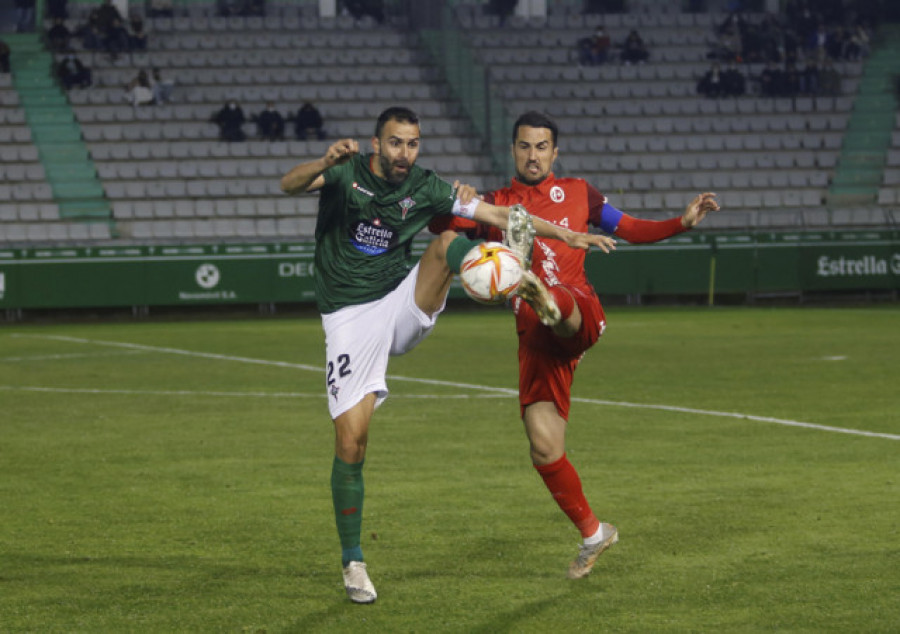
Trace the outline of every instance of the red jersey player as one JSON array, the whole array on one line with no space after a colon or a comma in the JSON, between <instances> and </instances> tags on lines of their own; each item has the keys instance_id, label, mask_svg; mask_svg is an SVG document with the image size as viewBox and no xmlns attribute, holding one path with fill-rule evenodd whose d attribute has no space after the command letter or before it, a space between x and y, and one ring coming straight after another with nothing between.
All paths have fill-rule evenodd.
<instances>
[{"instance_id":1,"label":"red jersey player","mask_svg":"<svg viewBox=\"0 0 900 634\"><path fill-rule=\"evenodd\" d=\"M575 579L588 575L600 554L619 539L616 527L597 519L585 498L578 473L565 455L565 434L569 413L571 385L575 369L584 353L594 345L605 329L605 316L598 297L584 271L585 251L570 248L556 239L534 239L531 275L527 271L513 304L519 339L519 389L520 409L529 441L532 462L558 504L584 537L577 556L568 569L568 577ZM692 228L710 211L719 210L713 193L702 193L692 200L681 216L663 221L640 220L611 207L605 196L581 178L557 178L551 171L558 154L556 124L540 112L524 113L514 124L512 152L517 173L510 186L483 196L486 202L502 205L523 204L530 214L577 232L586 232L590 225L631 242L650 242L662 240ZM434 221L431 226L433 232L449 229L465 232L496 241L502 236L493 229L456 216L448 221ZM466 186L460 190L461 203L475 194Z\"/></svg>"}]
</instances>

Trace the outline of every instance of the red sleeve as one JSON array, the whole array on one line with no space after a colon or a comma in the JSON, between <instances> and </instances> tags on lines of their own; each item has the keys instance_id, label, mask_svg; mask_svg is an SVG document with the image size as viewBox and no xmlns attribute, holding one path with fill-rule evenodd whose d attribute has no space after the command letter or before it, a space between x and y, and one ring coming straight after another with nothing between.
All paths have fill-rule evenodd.
<instances>
[{"instance_id":1,"label":"red sleeve","mask_svg":"<svg viewBox=\"0 0 900 634\"><path fill-rule=\"evenodd\" d=\"M467 232L476 230L479 224L475 222L476 221L449 214L436 216L429 223L428 228L431 233L438 234L444 231L450 230L458 232Z\"/></svg>"},{"instance_id":2,"label":"red sleeve","mask_svg":"<svg viewBox=\"0 0 900 634\"><path fill-rule=\"evenodd\" d=\"M646 220L623 214L618 224L615 235L623 238L632 243L643 243L659 241L689 230L681 224L681 216L662 221Z\"/></svg>"},{"instance_id":3,"label":"red sleeve","mask_svg":"<svg viewBox=\"0 0 900 634\"><path fill-rule=\"evenodd\" d=\"M587 184L589 215L589 222L592 226L601 227L602 208L607 202L607 197L590 184Z\"/></svg>"}]
</instances>

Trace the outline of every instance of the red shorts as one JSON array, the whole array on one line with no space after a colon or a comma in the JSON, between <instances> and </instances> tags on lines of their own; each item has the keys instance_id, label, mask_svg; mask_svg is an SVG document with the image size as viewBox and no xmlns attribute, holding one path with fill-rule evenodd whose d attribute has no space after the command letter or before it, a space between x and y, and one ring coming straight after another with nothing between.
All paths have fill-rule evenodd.
<instances>
[{"instance_id":1,"label":"red shorts","mask_svg":"<svg viewBox=\"0 0 900 634\"><path fill-rule=\"evenodd\" d=\"M519 340L518 356L519 360L519 386L520 414L524 416L524 408L532 403L546 401L553 402L560 416L568 421L570 402L570 391L575 369L585 352L596 343L605 328L605 317L599 298L592 290L565 285L561 285L572 294L582 316L582 326L572 338L561 338L554 334L550 328L541 323L531 307L517 297L514 304Z\"/></svg>"}]
</instances>

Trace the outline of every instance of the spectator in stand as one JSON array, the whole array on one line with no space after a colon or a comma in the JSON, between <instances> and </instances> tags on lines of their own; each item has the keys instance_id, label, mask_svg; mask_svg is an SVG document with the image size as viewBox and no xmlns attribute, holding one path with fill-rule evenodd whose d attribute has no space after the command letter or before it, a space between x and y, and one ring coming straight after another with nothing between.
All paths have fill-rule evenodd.
<instances>
[{"instance_id":1,"label":"spectator in stand","mask_svg":"<svg viewBox=\"0 0 900 634\"><path fill-rule=\"evenodd\" d=\"M517 0L489 0L485 11L490 15L495 15L499 17L500 25L503 26L508 18L513 14L517 4Z\"/></svg>"},{"instance_id":2,"label":"spectator in stand","mask_svg":"<svg viewBox=\"0 0 900 634\"><path fill-rule=\"evenodd\" d=\"M853 28L844 57L849 60L853 61L868 58L871 51L871 39L867 30L862 24L858 24Z\"/></svg>"},{"instance_id":3,"label":"spectator in stand","mask_svg":"<svg viewBox=\"0 0 900 634\"><path fill-rule=\"evenodd\" d=\"M578 39L576 46L576 52L579 66L589 66L593 64L591 52L592 46L592 38L588 36Z\"/></svg>"},{"instance_id":4,"label":"spectator in stand","mask_svg":"<svg viewBox=\"0 0 900 634\"><path fill-rule=\"evenodd\" d=\"M213 116L212 121L218 125L220 130L220 139L229 142L241 142L247 140L242 127L245 120L244 112L234 99L230 100Z\"/></svg>"},{"instance_id":5,"label":"spectator in stand","mask_svg":"<svg viewBox=\"0 0 900 634\"><path fill-rule=\"evenodd\" d=\"M109 30L112 25L114 20L118 20L120 23L124 20L117 8L113 5L111 0L103 0L102 4L95 10L97 24L101 32L106 36Z\"/></svg>"},{"instance_id":6,"label":"spectator in stand","mask_svg":"<svg viewBox=\"0 0 900 634\"><path fill-rule=\"evenodd\" d=\"M48 45L51 51L56 52L65 52L69 50L70 46L70 42L72 34L66 26L62 18L58 17L53 19L53 24L47 31L46 36Z\"/></svg>"},{"instance_id":7,"label":"spectator in stand","mask_svg":"<svg viewBox=\"0 0 900 634\"><path fill-rule=\"evenodd\" d=\"M724 80L718 63L714 63L712 66L698 82L696 89L698 93L708 98L719 98L725 95L725 91Z\"/></svg>"},{"instance_id":8,"label":"spectator in stand","mask_svg":"<svg viewBox=\"0 0 900 634\"><path fill-rule=\"evenodd\" d=\"M114 61L120 53L128 52L130 48L130 35L120 19L114 18L106 32L106 36L104 42L104 47Z\"/></svg>"},{"instance_id":9,"label":"spectator in stand","mask_svg":"<svg viewBox=\"0 0 900 634\"><path fill-rule=\"evenodd\" d=\"M744 95L746 91L746 78L734 61L730 61L722 74L723 95L729 97L739 97Z\"/></svg>"},{"instance_id":10,"label":"spectator in stand","mask_svg":"<svg viewBox=\"0 0 900 634\"><path fill-rule=\"evenodd\" d=\"M68 17L67 4L68 0L47 0L46 5L46 9L47 17L52 20L59 18L64 20Z\"/></svg>"},{"instance_id":11,"label":"spectator in stand","mask_svg":"<svg viewBox=\"0 0 900 634\"><path fill-rule=\"evenodd\" d=\"M744 29L744 20L740 13L732 12L726 19L717 29L718 42L720 50L722 51L720 59L727 61L733 59L742 59L743 52L742 41L742 37Z\"/></svg>"},{"instance_id":12,"label":"spectator in stand","mask_svg":"<svg viewBox=\"0 0 900 634\"><path fill-rule=\"evenodd\" d=\"M79 27L76 31L76 36L81 38L83 48L91 51L103 49L105 39L105 35L99 24L99 20L98 9L90 12L87 22Z\"/></svg>"},{"instance_id":13,"label":"spectator in stand","mask_svg":"<svg viewBox=\"0 0 900 634\"><path fill-rule=\"evenodd\" d=\"M134 107L151 104L154 102L154 98L148 73L144 70L140 70L135 78L132 79L126 87L126 100Z\"/></svg>"},{"instance_id":14,"label":"spectator in stand","mask_svg":"<svg viewBox=\"0 0 900 634\"><path fill-rule=\"evenodd\" d=\"M284 117L275 109L273 102L268 102L265 109L260 114L252 116L252 120L256 121L258 134L260 138L271 141L284 140L285 122Z\"/></svg>"},{"instance_id":15,"label":"spectator in stand","mask_svg":"<svg viewBox=\"0 0 900 634\"><path fill-rule=\"evenodd\" d=\"M621 58L626 64L637 63L643 63L647 61L649 57L649 53L643 40L636 30L632 29L626 38L622 48Z\"/></svg>"},{"instance_id":16,"label":"spectator in stand","mask_svg":"<svg viewBox=\"0 0 900 634\"><path fill-rule=\"evenodd\" d=\"M8 45L4 40L0 40L0 73L10 73L10 49Z\"/></svg>"},{"instance_id":17,"label":"spectator in stand","mask_svg":"<svg viewBox=\"0 0 900 634\"><path fill-rule=\"evenodd\" d=\"M774 97L779 95L782 89L783 81L783 74L774 62L768 62L759 77L760 85L760 94L765 97Z\"/></svg>"},{"instance_id":18,"label":"spectator in stand","mask_svg":"<svg viewBox=\"0 0 900 634\"><path fill-rule=\"evenodd\" d=\"M309 102L305 102L294 117L296 139L307 140L310 135L314 135L316 139L323 140L326 136L323 127L324 123L320 112Z\"/></svg>"},{"instance_id":19,"label":"spectator in stand","mask_svg":"<svg viewBox=\"0 0 900 634\"><path fill-rule=\"evenodd\" d=\"M781 92L781 96L790 97L796 96L800 90L800 73L798 72L795 64L790 61L786 63L784 72L783 87Z\"/></svg>"},{"instance_id":20,"label":"spectator in stand","mask_svg":"<svg viewBox=\"0 0 900 634\"><path fill-rule=\"evenodd\" d=\"M91 70L84 65L74 53L70 52L61 60L57 66L57 74L65 90L69 90L74 87L87 88L92 84L92 77Z\"/></svg>"},{"instance_id":21,"label":"spectator in stand","mask_svg":"<svg viewBox=\"0 0 900 634\"><path fill-rule=\"evenodd\" d=\"M136 50L142 51L147 49L147 34L144 28L143 20L138 17L136 17L131 20L131 32L129 36L129 49L133 51Z\"/></svg>"},{"instance_id":22,"label":"spectator in stand","mask_svg":"<svg viewBox=\"0 0 900 634\"><path fill-rule=\"evenodd\" d=\"M598 65L606 63L609 58L609 53L611 46L611 38L603 25L597 26L597 28L591 40L590 53L590 57L592 65Z\"/></svg>"},{"instance_id":23,"label":"spectator in stand","mask_svg":"<svg viewBox=\"0 0 900 634\"><path fill-rule=\"evenodd\" d=\"M766 14L763 18L758 28L760 51L760 57L759 61L764 62L772 61L777 62L781 62L784 35L783 30L776 16L772 14Z\"/></svg>"},{"instance_id":24,"label":"spectator in stand","mask_svg":"<svg viewBox=\"0 0 900 634\"><path fill-rule=\"evenodd\" d=\"M799 85L799 92L803 94L813 95L818 94L820 85L820 73L816 61L812 58L807 58L804 68L798 75Z\"/></svg>"},{"instance_id":25,"label":"spectator in stand","mask_svg":"<svg viewBox=\"0 0 900 634\"><path fill-rule=\"evenodd\" d=\"M830 38L826 27L824 23L819 23L817 29L809 38L807 42L807 56L812 55L819 63L823 63L826 58L829 57L828 52L830 44Z\"/></svg>"},{"instance_id":26,"label":"spectator in stand","mask_svg":"<svg viewBox=\"0 0 900 634\"><path fill-rule=\"evenodd\" d=\"M156 104L161 105L170 102L173 89L174 83L163 78L159 67L154 67L149 75L150 85L153 92L154 100Z\"/></svg>"},{"instance_id":27,"label":"spectator in stand","mask_svg":"<svg viewBox=\"0 0 900 634\"><path fill-rule=\"evenodd\" d=\"M826 59L824 64L819 73L819 90L821 95L836 96L841 94L841 77L835 68L832 60Z\"/></svg>"},{"instance_id":28,"label":"spectator in stand","mask_svg":"<svg viewBox=\"0 0 900 634\"><path fill-rule=\"evenodd\" d=\"M15 0L14 4L15 8L16 20L17 25L16 32L20 33L33 30L35 21L35 0Z\"/></svg>"}]
</instances>

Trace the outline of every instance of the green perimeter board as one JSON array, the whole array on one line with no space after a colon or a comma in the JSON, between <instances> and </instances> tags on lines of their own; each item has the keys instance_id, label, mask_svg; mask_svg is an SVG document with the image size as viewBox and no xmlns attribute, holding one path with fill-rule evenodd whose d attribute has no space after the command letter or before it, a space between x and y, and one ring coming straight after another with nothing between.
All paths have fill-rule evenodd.
<instances>
[{"instance_id":1,"label":"green perimeter board","mask_svg":"<svg viewBox=\"0 0 900 634\"><path fill-rule=\"evenodd\" d=\"M100 307L142 305L188 305L314 301L312 247L307 245L206 245L185 247L144 247L57 249L34 249L0 253L0 308Z\"/></svg>"},{"instance_id":2,"label":"green perimeter board","mask_svg":"<svg viewBox=\"0 0 900 634\"><path fill-rule=\"evenodd\" d=\"M314 302L313 273L313 243L289 244L160 246L0 249L0 309L299 302ZM900 288L900 242L897 231L862 231L858 232L796 232L745 234L684 234L657 244L639 245L621 244L612 255L593 250L586 258L587 275L601 294L708 294L712 281L714 293L739 293L822 290L888 290ZM413 255L420 255L427 242L416 242ZM457 282L451 290L451 297L464 296Z\"/></svg>"},{"instance_id":3,"label":"green perimeter board","mask_svg":"<svg viewBox=\"0 0 900 634\"><path fill-rule=\"evenodd\" d=\"M803 232L744 234L696 234L677 237L657 244L643 245L620 244L618 250L610 256L594 251L588 256L586 266L589 278L601 294L688 294L707 293L713 277L715 292L757 292L835 290L887 290L900 288L900 243L896 231L861 231L857 232Z\"/></svg>"}]
</instances>

